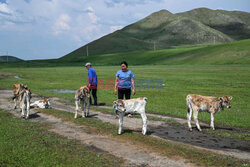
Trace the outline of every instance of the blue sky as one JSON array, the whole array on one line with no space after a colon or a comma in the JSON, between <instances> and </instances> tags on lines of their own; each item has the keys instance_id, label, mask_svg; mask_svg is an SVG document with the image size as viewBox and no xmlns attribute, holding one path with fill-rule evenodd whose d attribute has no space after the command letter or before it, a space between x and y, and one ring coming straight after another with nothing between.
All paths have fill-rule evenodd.
<instances>
[{"instance_id":1,"label":"blue sky","mask_svg":"<svg viewBox=\"0 0 250 167\"><path fill-rule=\"evenodd\" d=\"M177 13L187 11L195 8L206 7L212 9L237 10L250 12L250 0L71 0L73 1L65 0L0 0L0 55L9 54L26 60L35 59L43 59L58 58L92 41L141 19L154 12L165 9L173 13Z\"/></svg>"}]
</instances>

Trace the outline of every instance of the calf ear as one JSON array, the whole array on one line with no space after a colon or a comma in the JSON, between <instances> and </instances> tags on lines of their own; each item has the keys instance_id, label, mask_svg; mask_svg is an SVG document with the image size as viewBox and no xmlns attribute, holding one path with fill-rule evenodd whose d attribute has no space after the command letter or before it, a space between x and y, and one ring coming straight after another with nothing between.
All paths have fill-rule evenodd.
<instances>
[{"instance_id":1,"label":"calf ear","mask_svg":"<svg viewBox=\"0 0 250 167\"><path fill-rule=\"evenodd\" d=\"M230 95L229 100L232 100L233 97L231 96Z\"/></svg>"},{"instance_id":2,"label":"calf ear","mask_svg":"<svg viewBox=\"0 0 250 167\"><path fill-rule=\"evenodd\" d=\"M223 98L219 97L221 98L219 98L220 102L223 102Z\"/></svg>"}]
</instances>

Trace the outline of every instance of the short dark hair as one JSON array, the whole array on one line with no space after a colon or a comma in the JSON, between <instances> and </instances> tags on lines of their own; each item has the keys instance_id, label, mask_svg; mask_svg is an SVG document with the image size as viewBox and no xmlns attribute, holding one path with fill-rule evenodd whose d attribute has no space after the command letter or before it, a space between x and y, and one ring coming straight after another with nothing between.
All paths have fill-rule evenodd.
<instances>
[{"instance_id":1,"label":"short dark hair","mask_svg":"<svg viewBox=\"0 0 250 167\"><path fill-rule=\"evenodd\" d=\"M122 61L120 64L120 65L125 64L126 66L127 67L128 67L128 63L126 61Z\"/></svg>"}]
</instances>

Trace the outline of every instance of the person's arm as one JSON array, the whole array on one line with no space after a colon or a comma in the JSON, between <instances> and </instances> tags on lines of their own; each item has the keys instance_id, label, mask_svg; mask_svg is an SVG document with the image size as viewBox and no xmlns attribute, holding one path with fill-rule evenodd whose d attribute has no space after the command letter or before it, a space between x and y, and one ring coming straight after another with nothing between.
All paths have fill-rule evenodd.
<instances>
[{"instance_id":1,"label":"person's arm","mask_svg":"<svg viewBox=\"0 0 250 167\"><path fill-rule=\"evenodd\" d=\"M89 79L88 84L88 88L90 88L92 84L93 80L93 75L91 71L89 69L88 74L88 81Z\"/></svg>"},{"instance_id":2,"label":"person's arm","mask_svg":"<svg viewBox=\"0 0 250 167\"><path fill-rule=\"evenodd\" d=\"M116 77L114 90L115 96L117 94L117 90L118 80L120 78Z\"/></svg>"},{"instance_id":3,"label":"person's arm","mask_svg":"<svg viewBox=\"0 0 250 167\"><path fill-rule=\"evenodd\" d=\"M133 95L135 95L136 92L135 91L134 78L131 78L132 90Z\"/></svg>"}]
</instances>

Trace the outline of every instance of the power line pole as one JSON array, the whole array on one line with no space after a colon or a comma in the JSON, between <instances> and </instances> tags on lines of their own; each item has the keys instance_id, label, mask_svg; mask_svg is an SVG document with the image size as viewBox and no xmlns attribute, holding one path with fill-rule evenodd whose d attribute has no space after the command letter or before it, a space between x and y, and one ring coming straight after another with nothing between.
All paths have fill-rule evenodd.
<instances>
[{"instance_id":1,"label":"power line pole","mask_svg":"<svg viewBox=\"0 0 250 167\"><path fill-rule=\"evenodd\" d=\"M87 57L89 53L88 52L88 45L87 48Z\"/></svg>"},{"instance_id":2,"label":"power line pole","mask_svg":"<svg viewBox=\"0 0 250 167\"><path fill-rule=\"evenodd\" d=\"M7 55L7 64L8 62L8 50L7 53L6 57Z\"/></svg>"},{"instance_id":3,"label":"power line pole","mask_svg":"<svg viewBox=\"0 0 250 167\"><path fill-rule=\"evenodd\" d=\"M155 40L154 43L154 52L156 47L155 46Z\"/></svg>"}]
</instances>

